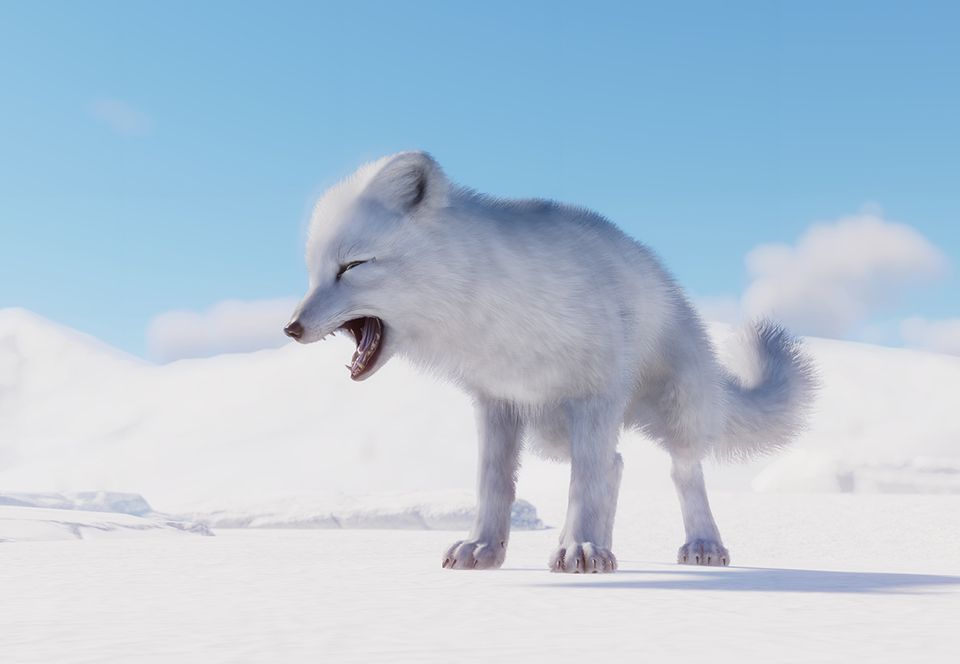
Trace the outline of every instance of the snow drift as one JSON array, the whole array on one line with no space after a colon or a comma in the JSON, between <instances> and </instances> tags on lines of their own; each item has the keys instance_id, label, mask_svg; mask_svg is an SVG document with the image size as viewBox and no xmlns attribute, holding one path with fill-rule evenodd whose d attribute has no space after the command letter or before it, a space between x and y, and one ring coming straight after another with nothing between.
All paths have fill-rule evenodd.
<instances>
[{"instance_id":1,"label":"snow drift","mask_svg":"<svg viewBox=\"0 0 960 664\"><path fill-rule=\"evenodd\" d=\"M353 383L342 366L354 348L345 338L319 344L152 365L110 348L96 340L19 309L0 309L0 488L7 491L138 491L168 513L242 513L258 524L292 518L288 507L302 499L313 505L313 519L351 502L364 506L367 523L393 511L395 521L411 518L400 496L423 492L460 492L474 485L476 443L469 398L398 361L390 363L372 382ZM955 412L960 386L960 358L845 342L811 339L806 342L823 384L809 429L787 454L741 466L709 468L709 481L714 488L752 488L764 491L960 491L960 421ZM667 456L632 433L622 445L627 468L624 481L654 488L668 488ZM540 460L525 458L519 494L537 505L562 494L567 470ZM457 513L463 501L443 499L413 511ZM722 349L730 330L718 325L712 330ZM460 529L463 515L452 519Z\"/></svg>"},{"instance_id":2,"label":"snow drift","mask_svg":"<svg viewBox=\"0 0 960 664\"><path fill-rule=\"evenodd\" d=\"M283 528L309 529L380 528L422 530L467 530L472 525L476 511L474 497L469 492L428 492L373 494L357 497L341 497L331 502L309 497L300 497L249 505L235 505L219 509L202 508L198 511L177 515L179 519L200 522L212 528ZM512 529L535 530L544 528L543 522L538 518L536 508L527 501L519 500L514 503L511 513Z\"/></svg>"}]
</instances>

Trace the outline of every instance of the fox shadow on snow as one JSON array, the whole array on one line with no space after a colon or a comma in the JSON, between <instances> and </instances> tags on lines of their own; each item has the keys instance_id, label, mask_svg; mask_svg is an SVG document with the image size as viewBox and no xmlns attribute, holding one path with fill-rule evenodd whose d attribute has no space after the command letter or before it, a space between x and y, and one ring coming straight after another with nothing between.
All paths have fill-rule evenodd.
<instances>
[{"instance_id":1,"label":"fox shadow on snow","mask_svg":"<svg viewBox=\"0 0 960 664\"><path fill-rule=\"evenodd\" d=\"M639 589L708 590L734 591L872 593L916 593L925 589L940 588L944 590L960 588L960 577L939 575L897 573L853 572L759 568L702 569L678 567L670 570L620 570L615 575L602 577L590 575L589 579L582 577L562 583L535 584L540 586Z\"/></svg>"}]
</instances>

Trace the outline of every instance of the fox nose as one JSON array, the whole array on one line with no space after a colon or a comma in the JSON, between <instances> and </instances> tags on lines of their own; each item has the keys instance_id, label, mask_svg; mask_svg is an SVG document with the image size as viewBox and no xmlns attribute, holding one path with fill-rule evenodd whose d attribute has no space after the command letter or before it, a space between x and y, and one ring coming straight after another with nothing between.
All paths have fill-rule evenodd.
<instances>
[{"instance_id":1,"label":"fox nose","mask_svg":"<svg viewBox=\"0 0 960 664\"><path fill-rule=\"evenodd\" d=\"M284 333L288 336L294 339L299 339L303 336L304 330L302 325L299 321L295 320L290 323L284 328Z\"/></svg>"}]
</instances>

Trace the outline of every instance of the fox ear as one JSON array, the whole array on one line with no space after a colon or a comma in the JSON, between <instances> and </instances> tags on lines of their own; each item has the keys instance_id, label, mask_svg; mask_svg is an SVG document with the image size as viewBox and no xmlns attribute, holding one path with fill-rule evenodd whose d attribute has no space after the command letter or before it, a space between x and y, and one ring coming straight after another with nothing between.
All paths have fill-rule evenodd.
<instances>
[{"instance_id":1,"label":"fox ear","mask_svg":"<svg viewBox=\"0 0 960 664\"><path fill-rule=\"evenodd\" d=\"M425 152L404 152L389 158L373 178L367 188L367 192L389 208L405 213L438 200L446 193L446 181L441 169L434 159Z\"/></svg>"}]
</instances>

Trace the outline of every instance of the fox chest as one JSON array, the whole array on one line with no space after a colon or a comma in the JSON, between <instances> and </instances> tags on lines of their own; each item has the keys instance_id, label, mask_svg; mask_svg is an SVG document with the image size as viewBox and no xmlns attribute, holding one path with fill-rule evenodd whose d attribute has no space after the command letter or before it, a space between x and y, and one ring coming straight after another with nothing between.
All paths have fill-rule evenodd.
<instances>
[{"instance_id":1,"label":"fox chest","mask_svg":"<svg viewBox=\"0 0 960 664\"><path fill-rule=\"evenodd\" d=\"M479 328L467 333L440 340L435 338L420 344L417 353L422 363L472 391L489 397L533 405L540 404L593 391L608 380L609 359L604 351L587 342L571 343L572 339L549 338L545 335L516 333L498 334L497 330Z\"/></svg>"}]
</instances>

